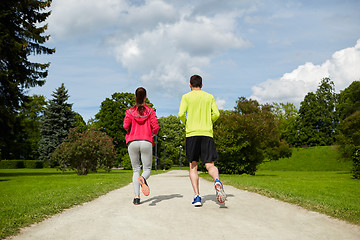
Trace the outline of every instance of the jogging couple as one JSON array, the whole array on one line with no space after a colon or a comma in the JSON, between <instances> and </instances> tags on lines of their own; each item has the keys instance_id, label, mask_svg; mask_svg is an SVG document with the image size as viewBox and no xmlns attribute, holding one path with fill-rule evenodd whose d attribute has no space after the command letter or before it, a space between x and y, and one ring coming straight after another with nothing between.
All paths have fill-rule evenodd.
<instances>
[{"instance_id":1,"label":"jogging couple","mask_svg":"<svg viewBox=\"0 0 360 240\"><path fill-rule=\"evenodd\" d=\"M192 204L197 207L202 206L199 190L199 178L197 170L199 157L205 166L209 174L214 179L214 187L216 191L216 198L219 203L224 203L226 199L226 195L224 191L223 186L219 179L219 172L214 162L218 160L218 156L213 138L213 123L218 119L220 114L213 96L201 90L202 86L202 78L198 75L193 75L190 79L190 92L182 96L179 111L179 118L186 126L186 155L190 166L189 175L190 179L195 195ZM150 177L152 162L152 147L154 144L153 137L159 132L159 127L155 109L145 105L146 95L146 90L140 86L135 93L136 105L126 110L123 126L127 132L125 138L133 170L133 184L135 196L133 202L136 206L140 204L140 186L145 197L150 194L150 189L146 181ZM140 175L141 169L140 158L143 166L143 171Z\"/></svg>"}]
</instances>

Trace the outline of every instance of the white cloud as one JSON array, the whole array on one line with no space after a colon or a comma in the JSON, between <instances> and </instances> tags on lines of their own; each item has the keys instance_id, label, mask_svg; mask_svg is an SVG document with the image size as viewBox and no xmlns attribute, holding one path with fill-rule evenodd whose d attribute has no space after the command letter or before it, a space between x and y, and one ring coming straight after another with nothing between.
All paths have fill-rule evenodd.
<instances>
[{"instance_id":1,"label":"white cloud","mask_svg":"<svg viewBox=\"0 0 360 240\"><path fill-rule=\"evenodd\" d=\"M206 16L200 16L192 17L189 8L185 7L182 9L178 9L178 18L176 21L167 23L159 22L156 27L145 30L124 38L121 34L110 37L108 40L109 45L113 46L113 51L118 61L132 73L139 75L139 79L144 83L146 87L155 89L159 91L163 91L173 96L174 92L177 94L181 93L187 86L186 82L189 76L195 73L201 74L203 68L209 64L212 58L231 48L236 49L249 47L251 44L240 37L234 34L235 26L234 19L236 15L230 13L226 15L220 13L212 17Z\"/></svg>"},{"instance_id":2,"label":"white cloud","mask_svg":"<svg viewBox=\"0 0 360 240\"><path fill-rule=\"evenodd\" d=\"M218 98L216 98L216 103L218 107L218 109L219 109L223 110L226 103L226 100Z\"/></svg>"},{"instance_id":3,"label":"white cloud","mask_svg":"<svg viewBox=\"0 0 360 240\"><path fill-rule=\"evenodd\" d=\"M209 3L201 0L191 4L165 1L161 0L147 0L133 4L129 1L107 0L102 1L90 0L54 0L49 21L54 39L78 38L91 40L91 35L97 34L99 41L106 44L101 47L108 47L107 51L133 76L141 80L145 87L156 89L172 95L175 91L179 95L187 86L186 82L189 76L196 73L201 74L203 68L209 65L212 59L230 49L248 48L252 44L242 39L236 31L236 20L243 15L246 10L244 6L235 9L236 1L224 5L215 12L204 7L208 5L219 5L216 1Z\"/></svg>"},{"instance_id":4,"label":"white cloud","mask_svg":"<svg viewBox=\"0 0 360 240\"><path fill-rule=\"evenodd\" d=\"M322 78L329 77L334 83L337 92L349 86L354 81L360 80L360 38L354 47L343 49L334 53L331 58L320 65L315 65L312 63L308 62L289 73L285 73L280 79L270 79L257 85L252 88L252 95L250 98L255 99L262 103L283 102L290 102L294 103L298 106L308 92L315 92Z\"/></svg>"}]
</instances>

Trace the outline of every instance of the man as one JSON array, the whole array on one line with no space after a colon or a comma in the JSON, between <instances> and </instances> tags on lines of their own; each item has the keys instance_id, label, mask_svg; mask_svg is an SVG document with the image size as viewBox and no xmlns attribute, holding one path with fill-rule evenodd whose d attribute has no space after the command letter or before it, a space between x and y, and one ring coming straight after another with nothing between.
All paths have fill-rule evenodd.
<instances>
[{"instance_id":1,"label":"man","mask_svg":"<svg viewBox=\"0 0 360 240\"><path fill-rule=\"evenodd\" d=\"M202 78L198 75L193 75L190 79L190 84L191 92L183 95L181 101L178 115L180 119L186 126L186 153L190 168L189 174L191 182L195 195L192 204L197 207L202 206L201 199L199 192L199 177L197 172L199 157L201 157L202 162L205 166L209 174L213 179L216 192L217 201L220 203L224 203L226 199L226 195L223 189L223 185L219 180L219 173L217 168L213 162L218 160L218 156L213 137L213 123L218 119L220 114L213 96L206 92L201 90L202 86Z\"/></svg>"}]
</instances>

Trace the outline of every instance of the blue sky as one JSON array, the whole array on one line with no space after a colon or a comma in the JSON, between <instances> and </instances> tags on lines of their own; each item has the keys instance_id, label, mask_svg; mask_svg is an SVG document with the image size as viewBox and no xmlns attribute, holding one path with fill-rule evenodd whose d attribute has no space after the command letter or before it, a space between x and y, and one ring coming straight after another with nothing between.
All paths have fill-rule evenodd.
<instances>
[{"instance_id":1,"label":"blue sky","mask_svg":"<svg viewBox=\"0 0 360 240\"><path fill-rule=\"evenodd\" d=\"M298 1L275 0L271 1L252 0L195 0L191 1L175 0L166 1L162 0L53 0L47 33L51 35L51 39L45 44L49 47L56 47L56 53L49 56L42 55L32 56L32 60L39 62L51 62L45 86L30 89L29 94L42 94L49 100L53 91L63 83L68 90L70 97L69 102L73 104L73 110L81 114L86 121L94 117L99 110L101 102L116 92L134 92L137 87L142 86L148 90L148 99L156 106L158 116L177 115L181 95L189 91L189 77L196 73L203 77L203 90L213 94L220 109L233 109L238 98L242 96L258 100L261 103L284 102L293 102L297 107L309 91L315 91L322 77L330 77L334 82L337 93L347 87L353 81L360 79L360 1L340 0Z\"/></svg>"}]
</instances>

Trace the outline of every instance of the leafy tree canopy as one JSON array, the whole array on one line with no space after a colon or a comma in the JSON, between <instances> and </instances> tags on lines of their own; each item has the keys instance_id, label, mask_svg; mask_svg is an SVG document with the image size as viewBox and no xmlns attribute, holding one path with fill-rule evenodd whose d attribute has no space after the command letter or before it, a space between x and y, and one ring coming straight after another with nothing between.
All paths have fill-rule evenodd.
<instances>
[{"instance_id":1,"label":"leafy tree canopy","mask_svg":"<svg viewBox=\"0 0 360 240\"><path fill-rule=\"evenodd\" d=\"M341 120L345 119L346 118L355 112L360 110L360 81L355 81L351 83L349 87L340 92L339 97L339 103L337 106L337 111L339 115Z\"/></svg>"}]
</instances>

